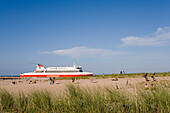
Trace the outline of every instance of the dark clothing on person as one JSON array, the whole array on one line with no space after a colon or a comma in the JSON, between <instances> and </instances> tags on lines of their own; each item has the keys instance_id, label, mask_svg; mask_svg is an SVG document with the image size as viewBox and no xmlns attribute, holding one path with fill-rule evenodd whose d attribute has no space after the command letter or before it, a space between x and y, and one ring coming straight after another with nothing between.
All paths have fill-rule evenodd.
<instances>
[{"instance_id":1,"label":"dark clothing on person","mask_svg":"<svg viewBox=\"0 0 170 113\"><path fill-rule=\"evenodd\" d=\"M74 76L72 79L72 82L76 81L75 80Z\"/></svg>"},{"instance_id":2,"label":"dark clothing on person","mask_svg":"<svg viewBox=\"0 0 170 113\"><path fill-rule=\"evenodd\" d=\"M147 77L148 73L147 72L144 76L145 80L148 81L149 81Z\"/></svg>"},{"instance_id":3,"label":"dark clothing on person","mask_svg":"<svg viewBox=\"0 0 170 113\"><path fill-rule=\"evenodd\" d=\"M55 82L55 77L53 77L53 85Z\"/></svg>"},{"instance_id":4,"label":"dark clothing on person","mask_svg":"<svg viewBox=\"0 0 170 113\"><path fill-rule=\"evenodd\" d=\"M50 84L53 84L53 79L54 78L50 77Z\"/></svg>"}]
</instances>

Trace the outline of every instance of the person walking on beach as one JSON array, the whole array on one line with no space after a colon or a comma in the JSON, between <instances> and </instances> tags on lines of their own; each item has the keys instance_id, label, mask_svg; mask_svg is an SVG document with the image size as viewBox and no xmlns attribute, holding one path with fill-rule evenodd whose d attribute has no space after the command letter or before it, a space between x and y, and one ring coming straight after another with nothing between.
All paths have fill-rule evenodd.
<instances>
[{"instance_id":1,"label":"person walking on beach","mask_svg":"<svg viewBox=\"0 0 170 113\"><path fill-rule=\"evenodd\" d=\"M144 76L145 80L148 81L149 81L147 77L148 73L147 72Z\"/></svg>"},{"instance_id":2,"label":"person walking on beach","mask_svg":"<svg viewBox=\"0 0 170 113\"><path fill-rule=\"evenodd\" d=\"M53 80L51 76L50 79L50 84L53 84Z\"/></svg>"},{"instance_id":3,"label":"person walking on beach","mask_svg":"<svg viewBox=\"0 0 170 113\"><path fill-rule=\"evenodd\" d=\"M151 76L153 79L153 81L157 80L155 78L155 73Z\"/></svg>"},{"instance_id":4,"label":"person walking on beach","mask_svg":"<svg viewBox=\"0 0 170 113\"><path fill-rule=\"evenodd\" d=\"M90 77L91 82L93 82L93 77L94 76Z\"/></svg>"},{"instance_id":5,"label":"person walking on beach","mask_svg":"<svg viewBox=\"0 0 170 113\"><path fill-rule=\"evenodd\" d=\"M74 76L72 79L72 82L76 81L75 80Z\"/></svg>"},{"instance_id":6,"label":"person walking on beach","mask_svg":"<svg viewBox=\"0 0 170 113\"><path fill-rule=\"evenodd\" d=\"M55 82L55 77L53 77L53 85Z\"/></svg>"}]
</instances>

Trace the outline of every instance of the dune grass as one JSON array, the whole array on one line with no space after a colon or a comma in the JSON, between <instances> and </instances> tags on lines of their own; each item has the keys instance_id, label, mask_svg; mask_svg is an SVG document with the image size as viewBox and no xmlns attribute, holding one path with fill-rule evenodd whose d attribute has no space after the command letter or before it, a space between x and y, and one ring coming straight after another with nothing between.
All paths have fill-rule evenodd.
<instances>
[{"instance_id":1,"label":"dune grass","mask_svg":"<svg viewBox=\"0 0 170 113\"><path fill-rule=\"evenodd\" d=\"M109 113L113 112L120 113L124 112L127 113L131 112L132 113L137 113L141 112L148 113L166 113L170 112L170 93L169 91L170 85L167 81L163 81L163 82L155 84L155 88L146 90L142 87L138 86L134 88L134 93L128 93L121 89L103 88L98 87L93 89L89 88L83 88L78 86L72 85L67 85L67 89L65 93L60 95L54 95L47 91L36 91L26 96L22 93L20 92L18 96L14 96L10 93L5 90L0 90L0 111L3 112L20 112L18 113L29 112L48 113L52 112L61 113L96 113Z\"/></svg>"},{"instance_id":2,"label":"dune grass","mask_svg":"<svg viewBox=\"0 0 170 113\"><path fill-rule=\"evenodd\" d=\"M97 79L103 78L101 79L106 78L135 78L142 77L146 74L144 73L129 73L127 74L109 74L97 75L93 75L93 77L95 77ZM170 76L170 72L166 72L162 73L156 73L155 77L163 77ZM55 78L55 80L69 80L73 78L71 77L62 77L58 78ZM90 76L83 76L81 77L74 77L77 79L90 79ZM150 76L154 74L152 73L148 73L148 77L152 77Z\"/></svg>"},{"instance_id":3,"label":"dune grass","mask_svg":"<svg viewBox=\"0 0 170 113\"><path fill-rule=\"evenodd\" d=\"M95 78L117 78L115 77L120 78L129 78L127 77L131 78L135 78L142 77L146 74L144 73L129 73L127 74L108 74L98 75L94 75ZM166 72L162 73L156 73L155 77L163 77L170 76L170 72ZM148 77L151 77L153 74L154 73L148 73Z\"/></svg>"}]
</instances>

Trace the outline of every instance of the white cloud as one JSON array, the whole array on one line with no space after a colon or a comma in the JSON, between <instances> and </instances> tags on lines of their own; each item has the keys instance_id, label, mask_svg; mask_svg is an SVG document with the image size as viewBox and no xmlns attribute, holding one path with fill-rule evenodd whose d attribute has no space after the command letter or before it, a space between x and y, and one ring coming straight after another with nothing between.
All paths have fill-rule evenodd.
<instances>
[{"instance_id":1,"label":"white cloud","mask_svg":"<svg viewBox=\"0 0 170 113\"><path fill-rule=\"evenodd\" d=\"M100 49L96 49L85 47L74 47L70 49L57 50L51 51L40 52L44 54L52 54L64 56L71 56L73 58L88 57L104 57L117 55L126 54L126 52L115 52L111 50Z\"/></svg>"},{"instance_id":2,"label":"white cloud","mask_svg":"<svg viewBox=\"0 0 170 113\"><path fill-rule=\"evenodd\" d=\"M120 39L123 43L121 46L161 46L166 44L166 43L170 38L170 28L168 27L164 27L166 28L158 28L154 36L150 37L142 37L134 36L130 36Z\"/></svg>"},{"instance_id":3,"label":"white cloud","mask_svg":"<svg viewBox=\"0 0 170 113\"><path fill-rule=\"evenodd\" d=\"M158 29L157 27L157 33L163 32L164 31L163 28L159 27Z\"/></svg>"}]
</instances>

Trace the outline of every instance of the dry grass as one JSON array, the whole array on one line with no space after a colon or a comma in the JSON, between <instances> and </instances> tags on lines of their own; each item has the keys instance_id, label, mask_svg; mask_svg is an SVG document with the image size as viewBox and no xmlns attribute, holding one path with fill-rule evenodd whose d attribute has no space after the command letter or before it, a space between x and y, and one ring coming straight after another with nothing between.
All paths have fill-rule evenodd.
<instances>
[{"instance_id":1,"label":"dry grass","mask_svg":"<svg viewBox=\"0 0 170 113\"><path fill-rule=\"evenodd\" d=\"M61 112L84 113L88 112L93 113L117 112L120 113L125 112L127 113L132 112L139 113L137 112L157 113L161 112L166 113L170 112L170 91L169 93L170 84L166 81L161 81L163 82L156 83L154 89L150 89L146 90L142 87L140 85L134 88L134 94L132 94L120 89L107 88L102 88L98 87L93 89L80 87L75 85L67 85L67 89L65 93L61 95L52 95L50 92L46 91L38 91L34 92L27 96L20 92L18 96L14 96L8 92L4 90L0 90L0 107L1 112L44 112L42 113L55 112L59 113Z\"/></svg>"}]
</instances>

